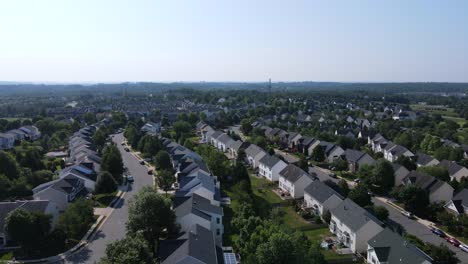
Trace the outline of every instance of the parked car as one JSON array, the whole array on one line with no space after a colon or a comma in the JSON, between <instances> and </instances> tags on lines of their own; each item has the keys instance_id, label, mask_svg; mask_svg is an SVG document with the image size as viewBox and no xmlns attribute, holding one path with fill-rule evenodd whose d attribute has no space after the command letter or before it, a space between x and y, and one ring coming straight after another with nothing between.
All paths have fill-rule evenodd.
<instances>
[{"instance_id":1,"label":"parked car","mask_svg":"<svg viewBox=\"0 0 468 264\"><path fill-rule=\"evenodd\" d=\"M129 152L130 151L128 147L126 147L123 149L127 152Z\"/></svg>"},{"instance_id":2,"label":"parked car","mask_svg":"<svg viewBox=\"0 0 468 264\"><path fill-rule=\"evenodd\" d=\"M153 174L153 170L148 170L148 174L151 175Z\"/></svg>"},{"instance_id":3,"label":"parked car","mask_svg":"<svg viewBox=\"0 0 468 264\"><path fill-rule=\"evenodd\" d=\"M406 211L401 211L401 214L405 216L410 219L414 219L414 215L410 212Z\"/></svg>"},{"instance_id":4,"label":"parked car","mask_svg":"<svg viewBox=\"0 0 468 264\"><path fill-rule=\"evenodd\" d=\"M361 180L358 178L357 178L353 180L353 182L358 183L360 183Z\"/></svg>"},{"instance_id":5,"label":"parked car","mask_svg":"<svg viewBox=\"0 0 468 264\"><path fill-rule=\"evenodd\" d=\"M443 238L446 237L446 234L441 230L437 228L433 227L431 228L431 232L437 235L438 236Z\"/></svg>"},{"instance_id":6,"label":"parked car","mask_svg":"<svg viewBox=\"0 0 468 264\"><path fill-rule=\"evenodd\" d=\"M126 176L128 182L131 183L135 182L134 181L134 180L133 176L129 175Z\"/></svg>"},{"instance_id":7,"label":"parked car","mask_svg":"<svg viewBox=\"0 0 468 264\"><path fill-rule=\"evenodd\" d=\"M145 161L143 160L141 160L140 163L141 165L145 165Z\"/></svg>"},{"instance_id":8,"label":"parked car","mask_svg":"<svg viewBox=\"0 0 468 264\"><path fill-rule=\"evenodd\" d=\"M456 247L459 247L461 243L456 239L452 237L447 237L445 238L447 242L448 242Z\"/></svg>"},{"instance_id":9,"label":"parked car","mask_svg":"<svg viewBox=\"0 0 468 264\"><path fill-rule=\"evenodd\" d=\"M331 178L335 178L336 180L337 176L335 173L330 173L329 175Z\"/></svg>"},{"instance_id":10,"label":"parked car","mask_svg":"<svg viewBox=\"0 0 468 264\"><path fill-rule=\"evenodd\" d=\"M121 145L124 146L126 145L125 142L122 142Z\"/></svg>"},{"instance_id":11,"label":"parked car","mask_svg":"<svg viewBox=\"0 0 468 264\"><path fill-rule=\"evenodd\" d=\"M460 244L459 247L461 250L468 253L468 245L464 244Z\"/></svg>"}]
</instances>

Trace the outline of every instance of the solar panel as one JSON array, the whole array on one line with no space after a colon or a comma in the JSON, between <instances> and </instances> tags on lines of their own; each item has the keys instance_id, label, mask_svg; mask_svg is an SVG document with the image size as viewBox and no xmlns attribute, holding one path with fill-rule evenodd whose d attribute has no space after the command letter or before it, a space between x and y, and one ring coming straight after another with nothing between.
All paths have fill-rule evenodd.
<instances>
[{"instance_id":1,"label":"solar panel","mask_svg":"<svg viewBox=\"0 0 468 264\"><path fill-rule=\"evenodd\" d=\"M225 264L237 264L236 257L237 256L233 253L224 253L224 260Z\"/></svg>"}]
</instances>

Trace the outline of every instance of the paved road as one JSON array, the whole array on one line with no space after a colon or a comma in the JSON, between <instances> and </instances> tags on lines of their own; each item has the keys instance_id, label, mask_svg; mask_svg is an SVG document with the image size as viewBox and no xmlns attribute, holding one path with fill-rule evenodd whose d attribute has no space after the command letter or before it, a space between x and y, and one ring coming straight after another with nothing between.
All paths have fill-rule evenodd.
<instances>
[{"instance_id":1,"label":"paved road","mask_svg":"<svg viewBox=\"0 0 468 264\"><path fill-rule=\"evenodd\" d=\"M398 223L404 227L406 232L410 234L414 235L425 242L428 242L435 245L440 245L441 243L445 245L450 249L455 252L462 263L468 263L468 254L455 247L447 242L442 238L435 235L430 231L428 227L414 220L408 218L402 215L400 211L388 204L377 199L373 198L372 200L375 205L379 205L383 206L387 208L389 212L389 218L394 221Z\"/></svg>"},{"instance_id":2,"label":"paved road","mask_svg":"<svg viewBox=\"0 0 468 264\"><path fill-rule=\"evenodd\" d=\"M147 168L139 163L138 159L130 153L125 151L121 145L123 138L123 134L118 134L114 136L113 140L117 145L122 155L124 165L128 168L128 172L134 177L134 182L127 193L117 202L113 211L96 234L93 240L89 244L76 254L66 259L65 263L97 263L105 254L105 249L107 244L116 240L121 239L125 236L125 224L128 219L128 202L144 185L153 185L153 181L152 176L147 174Z\"/></svg>"}]
</instances>

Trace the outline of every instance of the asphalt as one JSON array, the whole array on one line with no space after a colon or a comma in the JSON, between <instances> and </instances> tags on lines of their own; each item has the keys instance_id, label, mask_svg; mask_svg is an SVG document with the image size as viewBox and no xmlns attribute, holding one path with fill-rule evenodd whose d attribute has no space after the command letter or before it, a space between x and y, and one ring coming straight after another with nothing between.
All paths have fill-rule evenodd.
<instances>
[{"instance_id":1,"label":"asphalt","mask_svg":"<svg viewBox=\"0 0 468 264\"><path fill-rule=\"evenodd\" d=\"M107 245L112 242L121 239L125 237L126 230L125 225L128 219L128 201L144 186L149 185L153 185L153 176L147 174L147 168L143 165L139 164L139 160L134 155L129 152L126 152L121 144L123 140L123 136L121 133L113 136L113 142L115 142L121 152L124 165L128 168L128 173L134 177L134 182L129 189L115 205L112 211L95 235L91 242L81 250L65 260L63 263L97 263L101 258L105 256L105 250Z\"/></svg>"}]
</instances>

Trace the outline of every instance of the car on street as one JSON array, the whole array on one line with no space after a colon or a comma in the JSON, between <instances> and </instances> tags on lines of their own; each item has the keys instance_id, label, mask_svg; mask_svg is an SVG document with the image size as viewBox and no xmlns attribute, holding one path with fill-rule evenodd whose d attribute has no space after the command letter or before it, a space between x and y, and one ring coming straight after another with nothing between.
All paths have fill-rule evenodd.
<instances>
[{"instance_id":1,"label":"car on street","mask_svg":"<svg viewBox=\"0 0 468 264\"><path fill-rule=\"evenodd\" d=\"M126 176L128 182L131 183L135 182L134 181L134 180L133 176L129 175Z\"/></svg>"},{"instance_id":2,"label":"car on street","mask_svg":"<svg viewBox=\"0 0 468 264\"><path fill-rule=\"evenodd\" d=\"M468 253L468 245L464 244L460 244L459 247L461 250Z\"/></svg>"},{"instance_id":3,"label":"car on street","mask_svg":"<svg viewBox=\"0 0 468 264\"><path fill-rule=\"evenodd\" d=\"M433 227L431 228L431 232L438 236L443 238L446 237L446 234L441 230L437 228Z\"/></svg>"},{"instance_id":4,"label":"car on street","mask_svg":"<svg viewBox=\"0 0 468 264\"><path fill-rule=\"evenodd\" d=\"M337 177L338 176L334 173L330 173L329 176L329 177L334 178L336 179Z\"/></svg>"},{"instance_id":5,"label":"car on street","mask_svg":"<svg viewBox=\"0 0 468 264\"><path fill-rule=\"evenodd\" d=\"M354 179L353 182L358 183L360 183L361 180L358 178L356 179Z\"/></svg>"},{"instance_id":6,"label":"car on street","mask_svg":"<svg viewBox=\"0 0 468 264\"><path fill-rule=\"evenodd\" d=\"M141 160L140 163L141 165L145 165L145 161L143 160Z\"/></svg>"},{"instance_id":7,"label":"car on street","mask_svg":"<svg viewBox=\"0 0 468 264\"><path fill-rule=\"evenodd\" d=\"M148 174L151 175L153 174L153 170L148 170Z\"/></svg>"},{"instance_id":8,"label":"car on street","mask_svg":"<svg viewBox=\"0 0 468 264\"><path fill-rule=\"evenodd\" d=\"M130 151L128 147L124 148L125 151L128 152Z\"/></svg>"},{"instance_id":9,"label":"car on street","mask_svg":"<svg viewBox=\"0 0 468 264\"><path fill-rule=\"evenodd\" d=\"M405 216L410 219L414 219L414 215L410 212L406 211L401 211L401 214Z\"/></svg>"},{"instance_id":10,"label":"car on street","mask_svg":"<svg viewBox=\"0 0 468 264\"><path fill-rule=\"evenodd\" d=\"M121 145L124 146L126 145L125 142L122 142Z\"/></svg>"},{"instance_id":11,"label":"car on street","mask_svg":"<svg viewBox=\"0 0 468 264\"><path fill-rule=\"evenodd\" d=\"M461 243L456 239L452 237L447 237L445 238L447 242L448 242L456 247L459 247Z\"/></svg>"}]
</instances>

